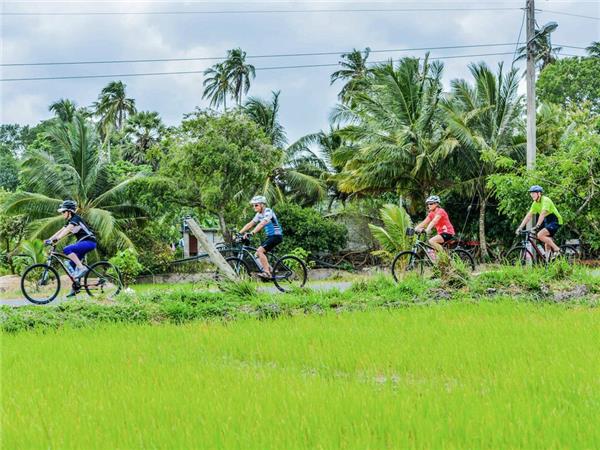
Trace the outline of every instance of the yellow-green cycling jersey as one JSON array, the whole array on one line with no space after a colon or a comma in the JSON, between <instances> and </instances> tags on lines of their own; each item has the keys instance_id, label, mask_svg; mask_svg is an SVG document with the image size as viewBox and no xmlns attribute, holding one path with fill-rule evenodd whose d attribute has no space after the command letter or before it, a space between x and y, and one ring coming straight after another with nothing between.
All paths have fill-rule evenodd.
<instances>
[{"instance_id":1,"label":"yellow-green cycling jersey","mask_svg":"<svg viewBox=\"0 0 600 450\"><path fill-rule=\"evenodd\" d=\"M535 201L533 202L529 212L533 214L541 214L542 211L547 211L548 215L546 217L544 222L551 222L558 221L559 226L563 224L563 220L556 207L552 200L546 196L542 196L540 201Z\"/></svg>"}]
</instances>

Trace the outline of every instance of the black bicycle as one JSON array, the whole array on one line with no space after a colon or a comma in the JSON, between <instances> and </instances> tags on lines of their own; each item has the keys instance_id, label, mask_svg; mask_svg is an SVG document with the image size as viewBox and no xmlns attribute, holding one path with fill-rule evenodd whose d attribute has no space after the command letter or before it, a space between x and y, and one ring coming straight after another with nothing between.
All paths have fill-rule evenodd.
<instances>
[{"instance_id":1,"label":"black bicycle","mask_svg":"<svg viewBox=\"0 0 600 450\"><path fill-rule=\"evenodd\" d=\"M415 273L419 275L424 275L425 269L435 266L435 257L437 250L432 246L421 238L426 232L417 233L414 229L408 228L406 232L407 236L412 236L416 234L416 238L411 250L401 252L394 258L391 269L395 281L398 282L404 278L408 274ZM471 254L465 250L458 247L453 249L448 249L447 252L451 260L460 261L474 272L475 268L475 263Z\"/></svg>"},{"instance_id":2,"label":"black bicycle","mask_svg":"<svg viewBox=\"0 0 600 450\"><path fill-rule=\"evenodd\" d=\"M271 253L267 253L268 258L272 261L276 261L273 266L272 275L269 279L260 277L264 272L255 254L257 249L251 246L250 240L242 235L237 234L233 240L234 246L219 251L232 255L225 258L227 262L238 276L243 279L245 278L249 279L259 277L266 281L272 281L280 292L284 292L304 287L306 283L308 274L307 268L304 262L299 258L293 255L287 255L277 258Z\"/></svg>"},{"instance_id":3,"label":"black bicycle","mask_svg":"<svg viewBox=\"0 0 600 450\"><path fill-rule=\"evenodd\" d=\"M570 264L577 262L580 258L580 253L576 247L568 244L560 245L561 254L546 255L543 244L536 236L536 233L531 230L521 230L519 233L523 238L507 252L502 261L508 265L523 266L537 264L542 265L546 265L548 261L557 258L562 258Z\"/></svg>"},{"instance_id":4,"label":"black bicycle","mask_svg":"<svg viewBox=\"0 0 600 450\"><path fill-rule=\"evenodd\" d=\"M66 255L55 250L56 245L51 245L46 263L33 264L26 269L21 278L21 289L24 296L31 302L35 304L48 304L58 296L61 286L61 278L56 266L64 271L67 277L65 281L70 282L74 291L85 290L89 296L99 296L111 298L120 292L123 286L121 276L117 268L111 263L107 261L98 261L90 266L84 265L87 269L82 281L73 278L66 265L71 262Z\"/></svg>"}]
</instances>

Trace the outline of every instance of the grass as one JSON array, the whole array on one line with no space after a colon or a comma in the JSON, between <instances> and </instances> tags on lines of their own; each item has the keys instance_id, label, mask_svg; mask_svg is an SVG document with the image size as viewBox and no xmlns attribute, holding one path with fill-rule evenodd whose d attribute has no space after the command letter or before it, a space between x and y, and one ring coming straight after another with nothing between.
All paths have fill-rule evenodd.
<instances>
[{"instance_id":1,"label":"grass","mask_svg":"<svg viewBox=\"0 0 600 450\"><path fill-rule=\"evenodd\" d=\"M507 301L442 302L426 307L287 317L266 321L194 322L183 325L143 325L117 324L75 329L67 327L54 331L2 335L2 412L3 448L183 448L303 449L308 448L598 448L600 444L600 325L600 309ZM367 294L365 286L353 294Z\"/></svg>"}]
</instances>

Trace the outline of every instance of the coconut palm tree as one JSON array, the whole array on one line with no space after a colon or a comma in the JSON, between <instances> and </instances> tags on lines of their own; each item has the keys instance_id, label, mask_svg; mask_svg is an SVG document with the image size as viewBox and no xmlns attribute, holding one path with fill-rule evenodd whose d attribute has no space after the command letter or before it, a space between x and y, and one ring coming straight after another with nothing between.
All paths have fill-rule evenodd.
<instances>
[{"instance_id":1,"label":"coconut palm tree","mask_svg":"<svg viewBox=\"0 0 600 450\"><path fill-rule=\"evenodd\" d=\"M65 122L71 122L77 112L77 107L76 103L71 100L67 99L61 99L49 105L49 111L53 112L60 121Z\"/></svg>"},{"instance_id":2,"label":"coconut palm tree","mask_svg":"<svg viewBox=\"0 0 600 450\"><path fill-rule=\"evenodd\" d=\"M560 47L553 47L551 40L551 34L558 28L558 24L555 22L549 22L540 28L536 29L531 44L536 64L540 71L550 64L554 63L558 57L558 53L563 49ZM527 45L518 48L518 55L515 61L523 60L527 60Z\"/></svg>"},{"instance_id":3,"label":"coconut palm tree","mask_svg":"<svg viewBox=\"0 0 600 450\"><path fill-rule=\"evenodd\" d=\"M93 127L77 114L71 123L51 126L45 134L50 148L42 150L34 150L27 154L22 164L22 170L25 190L12 194L6 198L3 206L6 213L11 215L24 214L29 218L29 238L48 237L64 224L64 219L55 212L58 206L65 198L77 201L82 215L94 230L99 238L99 243L105 248L120 248L133 245L123 230L130 221L143 216L143 211L125 198L127 186L142 175L138 175L116 184L111 182L107 168L107 163L99 158L100 141Z\"/></svg>"},{"instance_id":4,"label":"coconut palm tree","mask_svg":"<svg viewBox=\"0 0 600 450\"><path fill-rule=\"evenodd\" d=\"M485 221L487 206L493 193L486 183L490 175L504 171L510 161L523 158L524 146L522 114L523 97L517 94L519 78L516 69L504 74L502 64L499 65L497 73L493 73L484 62L468 66L473 78L473 85L463 79L451 81L451 97L442 102L445 123L451 135L460 144L439 150L436 156L447 169L447 173L455 174L451 189L463 194L476 195L479 200L479 239L483 257L488 255L486 240Z\"/></svg>"},{"instance_id":5,"label":"coconut palm tree","mask_svg":"<svg viewBox=\"0 0 600 450\"><path fill-rule=\"evenodd\" d=\"M227 58L224 62L230 89L232 97L236 99L238 106L242 106L242 96L247 93L250 87L250 79L255 77L255 69L253 65L246 63L246 52L240 48L228 50Z\"/></svg>"},{"instance_id":6,"label":"coconut palm tree","mask_svg":"<svg viewBox=\"0 0 600 450\"><path fill-rule=\"evenodd\" d=\"M439 173L434 156L438 150L451 148L458 143L446 135L438 116L442 87L441 81L443 64L439 62L429 63L427 55L422 62L417 58L403 58L396 66L391 62L375 67L367 87L354 95L352 104L339 105L332 115L333 122L346 125L337 132L352 145L347 148L352 151L340 177L338 186L342 192L358 194L391 192L401 194L411 202L407 206L412 209L421 204L439 179Z\"/></svg>"},{"instance_id":7,"label":"coconut palm tree","mask_svg":"<svg viewBox=\"0 0 600 450\"><path fill-rule=\"evenodd\" d=\"M586 49L587 54L592 57L600 58L600 41L593 41Z\"/></svg>"},{"instance_id":8,"label":"coconut palm tree","mask_svg":"<svg viewBox=\"0 0 600 450\"><path fill-rule=\"evenodd\" d=\"M279 99L280 91L272 91L272 98L270 102L255 97L251 97L247 99L244 105L244 112L257 124L261 127L270 140L272 145L280 148L284 147L287 142L285 130L278 120L279 108Z\"/></svg>"},{"instance_id":9,"label":"coconut palm tree","mask_svg":"<svg viewBox=\"0 0 600 450\"><path fill-rule=\"evenodd\" d=\"M113 130L120 131L123 127L128 116L136 112L135 101L133 98L127 98L126 91L126 85L120 81L113 81L103 88L97 100L94 104L96 115L100 117L100 128L105 137Z\"/></svg>"},{"instance_id":10,"label":"coconut palm tree","mask_svg":"<svg viewBox=\"0 0 600 450\"><path fill-rule=\"evenodd\" d=\"M349 53L342 54L339 64L343 68L331 74L330 81L330 85L339 80L347 82L342 88L338 96L340 100L345 103L351 101L353 93L358 92L366 86L368 78L373 71L367 65L367 60L370 53L370 49L368 46L363 52L355 49Z\"/></svg>"},{"instance_id":11,"label":"coconut palm tree","mask_svg":"<svg viewBox=\"0 0 600 450\"><path fill-rule=\"evenodd\" d=\"M128 119L124 130L128 138L132 141L131 145L127 145L123 153L123 158L135 164L143 164L147 162L146 158L146 154L150 147L160 141L161 136L165 129L158 112L142 111L131 115Z\"/></svg>"},{"instance_id":12,"label":"coconut palm tree","mask_svg":"<svg viewBox=\"0 0 600 450\"><path fill-rule=\"evenodd\" d=\"M214 106L218 107L222 104L225 112L227 109L227 97L230 92L230 82L226 65L223 63L218 63L207 69L204 72L205 79L203 83L204 89L202 98L210 98L210 107Z\"/></svg>"}]
</instances>

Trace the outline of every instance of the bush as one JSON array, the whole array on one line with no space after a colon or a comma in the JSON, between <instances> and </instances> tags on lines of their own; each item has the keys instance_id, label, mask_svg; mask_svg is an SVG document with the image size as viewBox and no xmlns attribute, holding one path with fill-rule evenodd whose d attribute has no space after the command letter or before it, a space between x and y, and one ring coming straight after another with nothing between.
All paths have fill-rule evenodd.
<instances>
[{"instance_id":1,"label":"bush","mask_svg":"<svg viewBox=\"0 0 600 450\"><path fill-rule=\"evenodd\" d=\"M323 217L321 213L311 208L305 208L289 203L280 203L274 208L283 228L284 237L284 241L277 249L278 253L281 254L292 252L295 248L301 248L310 253L310 254L331 253L338 251L346 246L348 232L345 226Z\"/></svg>"},{"instance_id":2,"label":"bush","mask_svg":"<svg viewBox=\"0 0 600 450\"><path fill-rule=\"evenodd\" d=\"M138 259L137 255L133 249L129 248L119 252L109 261L118 268L121 273L123 284L128 285L134 281L136 277L140 274L143 268Z\"/></svg>"}]
</instances>

